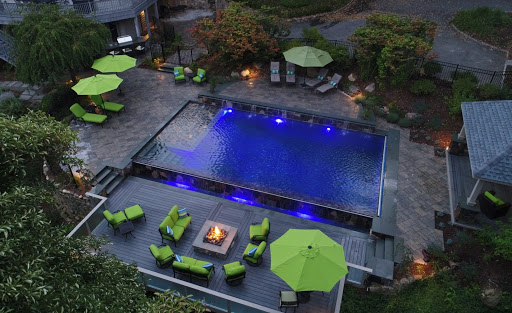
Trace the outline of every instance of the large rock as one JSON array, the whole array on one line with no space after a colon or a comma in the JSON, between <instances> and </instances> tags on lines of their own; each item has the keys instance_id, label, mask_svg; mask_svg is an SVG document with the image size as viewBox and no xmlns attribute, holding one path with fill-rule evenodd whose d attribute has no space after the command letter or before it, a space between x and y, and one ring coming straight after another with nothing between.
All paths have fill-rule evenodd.
<instances>
[{"instance_id":1,"label":"large rock","mask_svg":"<svg viewBox=\"0 0 512 313\"><path fill-rule=\"evenodd\" d=\"M502 293L502 289L497 286L487 286L486 288L481 291L480 297L481 301L487 306L493 308L497 306L501 299Z\"/></svg>"},{"instance_id":2,"label":"large rock","mask_svg":"<svg viewBox=\"0 0 512 313\"><path fill-rule=\"evenodd\" d=\"M411 112L410 112L406 114L405 117L406 118L411 120L418 117L422 116L422 115L417 113Z\"/></svg>"},{"instance_id":3,"label":"large rock","mask_svg":"<svg viewBox=\"0 0 512 313\"><path fill-rule=\"evenodd\" d=\"M350 95L354 95L360 93L360 91L358 87L354 85L351 85L349 88L349 93Z\"/></svg>"},{"instance_id":4,"label":"large rock","mask_svg":"<svg viewBox=\"0 0 512 313\"><path fill-rule=\"evenodd\" d=\"M348 77L349 80L353 82L357 79L357 76L355 74L351 73Z\"/></svg>"},{"instance_id":5,"label":"large rock","mask_svg":"<svg viewBox=\"0 0 512 313\"><path fill-rule=\"evenodd\" d=\"M232 73L231 71L231 77L235 78L239 78L240 76L241 75L237 72L233 71Z\"/></svg>"},{"instance_id":6,"label":"large rock","mask_svg":"<svg viewBox=\"0 0 512 313\"><path fill-rule=\"evenodd\" d=\"M375 89L375 83L372 83L368 85L365 89L365 91L370 92L370 93L374 91Z\"/></svg>"},{"instance_id":7,"label":"large rock","mask_svg":"<svg viewBox=\"0 0 512 313\"><path fill-rule=\"evenodd\" d=\"M184 70L185 75L186 74L190 74L194 72L188 67L185 67Z\"/></svg>"}]
</instances>

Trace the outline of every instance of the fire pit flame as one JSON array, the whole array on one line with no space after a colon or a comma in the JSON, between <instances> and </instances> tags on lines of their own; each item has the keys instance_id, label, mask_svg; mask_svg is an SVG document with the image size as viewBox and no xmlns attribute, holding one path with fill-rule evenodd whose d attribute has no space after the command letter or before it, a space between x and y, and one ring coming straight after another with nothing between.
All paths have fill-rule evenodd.
<instances>
[{"instance_id":1,"label":"fire pit flame","mask_svg":"<svg viewBox=\"0 0 512 313\"><path fill-rule=\"evenodd\" d=\"M222 243L227 236L227 232L223 229L219 229L216 225L215 227L211 227L207 233L203 241L206 242L217 245L222 245Z\"/></svg>"}]
</instances>

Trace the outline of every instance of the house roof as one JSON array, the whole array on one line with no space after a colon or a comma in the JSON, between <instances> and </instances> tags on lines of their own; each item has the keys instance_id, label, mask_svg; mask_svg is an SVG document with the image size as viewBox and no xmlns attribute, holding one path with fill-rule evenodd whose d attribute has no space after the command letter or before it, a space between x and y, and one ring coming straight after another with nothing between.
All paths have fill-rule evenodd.
<instances>
[{"instance_id":1,"label":"house roof","mask_svg":"<svg viewBox=\"0 0 512 313\"><path fill-rule=\"evenodd\" d=\"M464 122L469 155L473 177L504 184L512 185L512 100L501 101L462 102L462 111Z\"/></svg>"}]
</instances>

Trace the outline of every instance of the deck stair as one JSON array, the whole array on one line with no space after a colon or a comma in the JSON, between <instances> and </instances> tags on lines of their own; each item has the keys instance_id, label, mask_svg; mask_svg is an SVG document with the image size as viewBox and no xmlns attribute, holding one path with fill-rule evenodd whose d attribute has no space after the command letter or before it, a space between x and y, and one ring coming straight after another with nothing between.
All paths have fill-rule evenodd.
<instances>
[{"instance_id":1,"label":"deck stair","mask_svg":"<svg viewBox=\"0 0 512 313\"><path fill-rule=\"evenodd\" d=\"M366 266L373 269L372 275L391 282L393 279L394 264L402 261L402 254L401 245L403 245L403 239L398 237L384 236L374 236L374 239L370 239L367 251L367 264Z\"/></svg>"},{"instance_id":2,"label":"deck stair","mask_svg":"<svg viewBox=\"0 0 512 313\"><path fill-rule=\"evenodd\" d=\"M158 70L159 71L169 73L174 73L174 65L170 63L165 63L161 64Z\"/></svg>"},{"instance_id":3,"label":"deck stair","mask_svg":"<svg viewBox=\"0 0 512 313\"><path fill-rule=\"evenodd\" d=\"M112 168L105 166L96 174L92 181L94 187L91 191L92 193L99 194L108 195L113 192L116 187L124 180L124 176L117 171Z\"/></svg>"}]
</instances>

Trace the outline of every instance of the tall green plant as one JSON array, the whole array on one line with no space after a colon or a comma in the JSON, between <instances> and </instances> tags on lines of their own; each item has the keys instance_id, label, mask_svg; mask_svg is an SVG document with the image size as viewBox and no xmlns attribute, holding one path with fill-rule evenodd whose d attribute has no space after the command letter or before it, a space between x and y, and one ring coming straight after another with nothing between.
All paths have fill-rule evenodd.
<instances>
[{"instance_id":1,"label":"tall green plant","mask_svg":"<svg viewBox=\"0 0 512 313\"><path fill-rule=\"evenodd\" d=\"M496 225L498 227L494 228L487 227L482 230L477 232L477 235L481 243L491 247L494 255L503 257L505 260L512 261L512 218L510 218L508 222L509 223L497 222Z\"/></svg>"},{"instance_id":2,"label":"tall green plant","mask_svg":"<svg viewBox=\"0 0 512 313\"><path fill-rule=\"evenodd\" d=\"M65 72L69 72L72 80L76 82L76 71L91 65L95 57L104 51L110 32L104 25L93 19L89 19L72 11L63 11L59 5L50 5L41 7L32 6L21 21L15 23L13 28L16 59L16 77L26 83L37 84L47 81L53 82L60 78Z\"/></svg>"},{"instance_id":3,"label":"tall green plant","mask_svg":"<svg viewBox=\"0 0 512 313\"><path fill-rule=\"evenodd\" d=\"M316 27L311 28L304 28L302 32L302 39L312 45L316 48L323 50L329 53L333 59L333 63L329 64L329 66L333 66L338 70L348 69L351 63L347 47L341 46L337 46L330 42L320 33Z\"/></svg>"}]
</instances>

